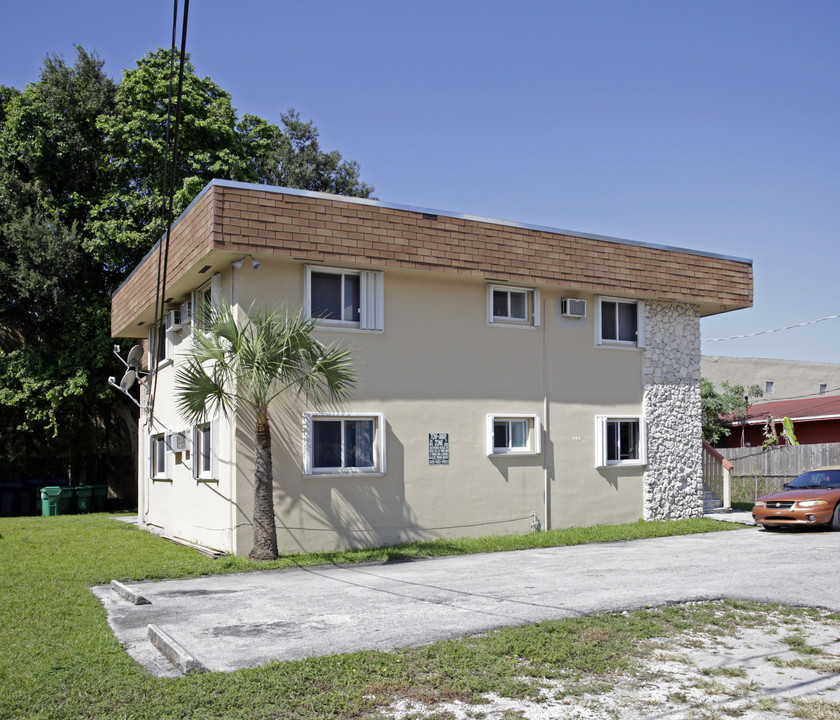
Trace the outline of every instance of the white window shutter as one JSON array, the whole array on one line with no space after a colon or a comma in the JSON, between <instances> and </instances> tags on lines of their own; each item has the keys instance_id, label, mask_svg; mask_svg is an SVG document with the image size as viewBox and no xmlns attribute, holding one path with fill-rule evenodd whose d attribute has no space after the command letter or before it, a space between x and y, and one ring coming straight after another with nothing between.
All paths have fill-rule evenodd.
<instances>
[{"instance_id":1,"label":"white window shutter","mask_svg":"<svg viewBox=\"0 0 840 720\"><path fill-rule=\"evenodd\" d=\"M378 468L380 473L384 474L386 471L386 449L387 445L386 438L386 424L384 414L376 414L377 422L376 430L377 436L377 441L379 456Z\"/></svg>"},{"instance_id":2,"label":"white window shutter","mask_svg":"<svg viewBox=\"0 0 840 720\"><path fill-rule=\"evenodd\" d=\"M606 440L607 432L607 416L596 416L595 421L595 437L596 459L596 467L607 467L607 444Z\"/></svg>"},{"instance_id":3,"label":"white window shutter","mask_svg":"<svg viewBox=\"0 0 840 720\"><path fill-rule=\"evenodd\" d=\"M533 292L533 322L535 327L540 326L541 322L541 310L540 291L536 289Z\"/></svg>"},{"instance_id":4,"label":"white window shutter","mask_svg":"<svg viewBox=\"0 0 840 720\"><path fill-rule=\"evenodd\" d=\"M156 350L154 346L156 338L155 327L154 323L148 330L147 363L147 367L151 370L154 366L154 361Z\"/></svg>"},{"instance_id":5,"label":"white window shutter","mask_svg":"<svg viewBox=\"0 0 840 720\"><path fill-rule=\"evenodd\" d=\"M594 318L595 346L599 346L603 344L602 331L602 298L599 296L595 296L594 309L595 307Z\"/></svg>"},{"instance_id":6,"label":"white window shutter","mask_svg":"<svg viewBox=\"0 0 840 720\"><path fill-rule=\"evenodd\" d=\"M303 305L304 313L307 318L311 318L312 315L311 310L311 277L312 267L308 265L304 265L304 300Z\"/></svg>"},{"instance_id":7,"label":"white window shutter","mask_svg":"<svg viewBox=\"0 0 840 720\"><path fill-rule=\"evenodd\" d=\"M494 455L494 424L495 416L489 413L486 417L486 451L488 456Z\"/></svg>"},{"instance_id":8,"label":"white window shutter","mask_svg":"<svg viewBox=\"0 0 840 720\"><path fill-rule=\"evenodd\" d=\"M532 449L533 453L537 454L541 453L542 430L539 416L533 416L533 436Z\"/></svg>"},{"instance_id":9,"label":"white window shutter","mask_svg":"<svg viewBox=\"0 0 840 720\"><path fill-rule=\"evenodd\" d=\"M637 347L642 348L645 346L645 306L644 301L637 301Z\"/></svg>"},{"instance_id":10,"label":"white window shutter","mask_svg":"<svg viewBox=\"0 0 840 720\"><path fill-rule=\"evenodd\" d=\"M303 471L306 476L312 475L313 466L312 459L312 424L313 422L311 413L304 413L302 420L302 449Z\"/></svg>"},{"instance_id":11,"label":"white window shutter","mask_svg":"<svg viewBox=\"0 0 840 720\"><path fill-rule=\"evenodd\" d=\"M211 278L211 306L217 306L221 301L221 273L215 273Z\"/></svg>"},{"instance_id":12,"label":"white window shutter","mask_svg":"<svg viewBox=\"0 0 840 720\"><path fill-rule=\"evenodd\" d=\"M149 440L148 445L148 477L152 479L155 477L155 473L154 450L155 440L154 436L150 435L148 439Z\"/></svg>"},{"instance_id":13,"label":"white window shutter","mask_svg":"<svg viewBox=\"0 0 840 720\"><path fill-rule=\"evenodd\" d=\"M361 300L360 325L361 329L383 331L384 327L384 273L377 271L361 271L360 276L360 294Z\"/></svg>"},{"instance_id":14,"label":"white window shutter","mask_svg":"<svg viewBox=\"0 0 840 720\"><path fill-rule=\"evenodd\" d=\"M200 447L198 425L193 425L191 431L191 451L190 456L192 475L195 480L200 476Z\"/></svg>"},{"instance_id":15,"label":"white window shutter","mask_svg":"<svg viewBox=\"0 0 840 720\"><path fill-rule=\"evenodd\" d=\"M210 424L210 439L211 461L211 477L216 480L219 480L219 437L219 420L213 420Z\"/></svg>"},{"instance_id":16,"label":"white window shutter","mask_svg":"<svg viewBox=\"0 0 840 720\"><path fill-rule=\"evenodd\" d=\"M644 417L639 417L639 431L640 435L639 440L639 462L643 465L647 465L647 442L646 421Z\"/></svg>"}]
</instances>

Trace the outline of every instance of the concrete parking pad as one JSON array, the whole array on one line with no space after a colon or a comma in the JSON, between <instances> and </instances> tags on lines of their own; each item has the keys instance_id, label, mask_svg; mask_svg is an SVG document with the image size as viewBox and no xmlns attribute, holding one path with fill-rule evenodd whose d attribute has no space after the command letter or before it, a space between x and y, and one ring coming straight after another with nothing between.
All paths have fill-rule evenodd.
<instances>
[{"instance_id":1,"label":"concrete parking pad","mask_svg":"<svg viewBox=\"0 0 840 720\"><path fill-rule=\"evenodd\" d=\"M770 533L748 528L741 531L475 555L372 565L325 566L132 584L131 589L151 601L149 605L132 605L104 585L93 589L107 609L109 623L130 654L149 671L162 677L179 674L148 641L148 625L155 625L186 649L204 668L217 672L261 665L273 660L290 660L367 649L389 650L488 630L497 627L678 602L729 597L840 610L839 533L819 531Z\"/></svg>"}]
</instances>

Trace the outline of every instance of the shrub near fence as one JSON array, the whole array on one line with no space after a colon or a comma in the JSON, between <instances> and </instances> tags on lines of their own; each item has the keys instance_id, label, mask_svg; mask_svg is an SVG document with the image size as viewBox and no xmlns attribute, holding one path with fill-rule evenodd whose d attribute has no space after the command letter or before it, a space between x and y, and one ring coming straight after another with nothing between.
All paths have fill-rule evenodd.
<instances>
[{"instance_id":1,"label":"shrub near fence","mask_svg":"<svg viewBox=\"0 0 840 720\"><path fill-rule=\"evenodd\" d=\"M735 465L732 475L732 502L752 502L761 495L781 490L783 485L803 473L814 468L829 465L840 465L840 443L791 446L778 446L765 449L759 448L730 448L721 450L725 457Z\"/></svg>"}]
</instances>

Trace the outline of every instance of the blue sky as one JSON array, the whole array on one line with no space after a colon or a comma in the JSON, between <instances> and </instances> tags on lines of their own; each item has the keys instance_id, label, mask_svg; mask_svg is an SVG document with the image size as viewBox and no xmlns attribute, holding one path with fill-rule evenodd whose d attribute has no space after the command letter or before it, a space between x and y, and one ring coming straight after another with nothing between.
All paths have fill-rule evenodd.
<instances>
[{"instance_id":1,"label":"blue sky","mask_svg":"<svg viewBox=\"0 0 840 720\"><path fill-rule=\"evenodd\" d=\"M684 247L754 260L755 308L703 319L703 353L840 362L840 318L747 339L712 342L708 339L766 331L840 313L840 2L813 0L679 0L427 1L410 3L381 0L290 2L283 0L192 0L187 43L195 68L231 93L235 108L276 121L290 107L316 122L324 149L335 149L361 164L362 175L381 200ZM172 0L39 0L6 5L0 35L0 83L20 88L37 78L44 55L57 52L72 63L75 43L98 53L115 79L148 50L170 44Z\"/></svg>"}]
</instances>

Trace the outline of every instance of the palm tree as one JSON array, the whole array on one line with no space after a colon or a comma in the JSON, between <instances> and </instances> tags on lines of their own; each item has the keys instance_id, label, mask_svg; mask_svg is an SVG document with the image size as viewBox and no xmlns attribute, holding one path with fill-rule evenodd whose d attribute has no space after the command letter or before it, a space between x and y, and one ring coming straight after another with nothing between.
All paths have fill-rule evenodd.
<instances>
[{"instance_id":1,"label":"palm tree","mask_svg":"<svg viewBox=\"0 0 840 720\"><path fill-rule=\"evenodd\" d=\"M278 555L274 511L270 424L269 411L272 401L281 394L293 391L311 401L317 402L325 398L338 399L347 396L356 383L348 350L342 347L324 345L312 336L318 320L288 314L285 310L263 310L254 314L248 313L244 322L238 323L230 306L212 308L204 329L195 331L193 347L188 352L186 364L176 374L176 404L181 415L193 425L221 412L226 416L242 405L253 410L255 419L254 544L249 557L256 560L276 559Z\"/></svg>"}]
</instances>

